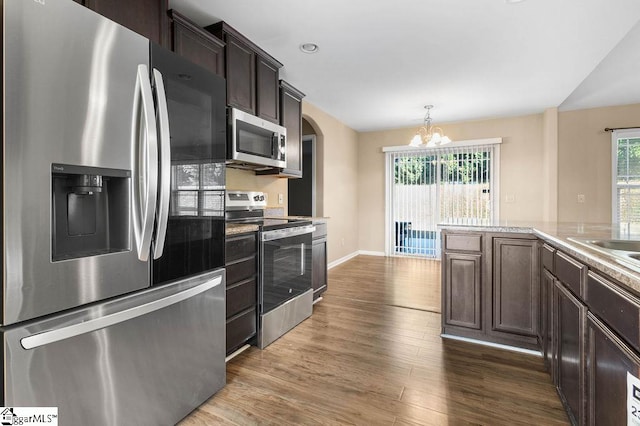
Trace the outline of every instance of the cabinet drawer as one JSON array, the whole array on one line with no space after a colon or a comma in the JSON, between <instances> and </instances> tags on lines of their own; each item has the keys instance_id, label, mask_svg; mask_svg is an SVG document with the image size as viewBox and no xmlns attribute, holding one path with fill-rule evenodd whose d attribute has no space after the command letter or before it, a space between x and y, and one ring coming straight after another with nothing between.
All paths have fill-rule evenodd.
<instances>
[{"instance_id":1,"label":"cabinet drawer","mask_svg":"<svg viewBox=\"0 0 640 426\"><path fill-rule=\"evenodd\" d=\"M256 334L257 326L257 314L255 309L250 309L228 320L226 324L226 352L228 354L239 347Z\"/></svg>"},{"instance_id":2,"label":"cabinet drawer","mask_svg":"<svg viewBox=\"0 0 640 426\"><path fill-rule=\"evenodd\" d=\"M254 277L231 286L227 287L226 292L226 317L229 318L242 311L256 306L257 302L257 297L256 280L254 275Z\"/></svg>"},{"instance_id":3,"label":"cabinet drawer","mask_svg":"<svg viewBox=\"0 0 640 426\"><path fill-rule=\"evenodd\" d=\"M547 244L543 244L541 251L541 255L542 263L543 267L553 274L555 273L554 264L554 255L557 250Z\"/></svg>"},{"instance_id":4,"label":"cabinet drawer","mask_svg":"<svg viewBox=\"0 0 640 426\"><path fill-rule=\"evenodd\" d=\"M240 259L255 255L257 251L256 238L256 232L251 234L231 237L226 239L225 246L225 259L226 263L230 263Z\"/></svg>"},{"instance_id":5,"label":"cabinet drawer","mask_svg":"<svg viewBox=\"0 0 640 426\"><path fill-rule=\"evenodd\" d=\"M576 295L582 295L582 282L586 274L587 267L579 263L563 253L556 251L554 256L555 266L555 276L563 283Z\"/></svg>"},{"instance_id":6,"label":"cabinet drawer","mask_svg":"<svg viewBox=\"0 0 640 426\"><path fill-rule=\"evenodd\" d=\"M255 255L242 261L241 261L225 265L226 271L226 275L227 285L231 285L255 276L257 272L256 265L256 259Z\"/></svg>"},{"instance_id":7,"label":"cabinet drawer","mask_svg":"<svg viewBox=\"0 0 640 426\"><path fill-rule=\"evenodd\" d=\"M473 251L477 252L481 251L481 235L477 234L470 235L468 234L445 234L445 250L469 251Z\"/></svg>"},{"instance_id":8,"label":"cabinet drawer","mask_svg":"<svg viewBox=\"0 0 640 426\"><path fill-rule=\"evenodd\" d=\"M590 271L588 275L585 294L585 300L591 311L600 318L632 346L638 351L640 351L640 300L634 296L617 287L617 286L606 279Z\"/></svg>"},{"instance_id":9,"label":"cabinet drawer","mask_svg":"<svg viewBox=\"0 0 640 426\"><path fill-rule=\"evenodd\" d=\"M327 224L325 223L315 223L314 225L316 229L313 233L312 236L313 239L317 239L319 238L326 237L327 235Z\"/></svg>"}]
</instances>

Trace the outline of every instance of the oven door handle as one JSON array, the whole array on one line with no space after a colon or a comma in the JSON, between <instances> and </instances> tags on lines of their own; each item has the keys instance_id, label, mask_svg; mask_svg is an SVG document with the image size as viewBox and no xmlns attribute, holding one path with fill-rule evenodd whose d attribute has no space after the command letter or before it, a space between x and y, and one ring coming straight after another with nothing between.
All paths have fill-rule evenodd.
<instances>
[{"instance_id":1,"label":"oven door handle","mask_svg":"<svg viewBox=\"0 0 640 426\"><path fill-rule=\"evenodd\" d=\"M296 227L274 230L269 231L265 231L261 233L261 241L270 241L280 239L312 233L316 230L316 227L312 225L308 225L306 226Z\"/></svg>"}]
</instances>

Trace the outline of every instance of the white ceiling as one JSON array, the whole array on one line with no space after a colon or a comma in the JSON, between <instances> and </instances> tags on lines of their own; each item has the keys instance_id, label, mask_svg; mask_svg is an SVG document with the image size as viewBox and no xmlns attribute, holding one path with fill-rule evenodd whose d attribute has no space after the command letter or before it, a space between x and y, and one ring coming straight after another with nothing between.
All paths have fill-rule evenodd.
<instances>
[{"instance_id":1,"label":"white ceiling","mask_svg":"<svg viewBox=\"0 0 640 426\"><path fill-rule=\"evenodd\" d=\"M169 5L202 26L224 20L284 64L280 76L307 94L305 99L359 132L419 125L423 121L425 104L435 104L431 118L438 123L538 113L549 107L559 106L567 99L566 109L640 102L640 92L632 98L628 90L599 91L596 97L589 92L615 81L640 86L640 70L627 67L615 78L604 60L610 52L614 58L640 52L640 33L636 36L618 51L611 52L640 19L640 0L527 0L512 5L502 0L280 0L169 0ZM299 44L314 42L320 46L318 54L310 55L299 51ZM630 35L640 32L637 27Z\"/></svg>"}]
</instances>

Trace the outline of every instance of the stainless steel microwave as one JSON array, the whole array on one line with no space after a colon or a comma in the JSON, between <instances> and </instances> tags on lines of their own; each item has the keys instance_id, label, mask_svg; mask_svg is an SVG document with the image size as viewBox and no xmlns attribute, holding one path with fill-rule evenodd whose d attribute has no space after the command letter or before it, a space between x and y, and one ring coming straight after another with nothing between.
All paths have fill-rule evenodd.
<instances>
[{"instance_id":1,"label":"stainless steel microwave","mask_svg":"<svg viewBox=\"0 0 640 426\"><path fill-rule=\"evenodd\" d=\"M242 111L234 108L228 108L229 129L227 157L228 162L246 165L280 168L286 167L286 128Z\"/></svg>"}]
</instances>

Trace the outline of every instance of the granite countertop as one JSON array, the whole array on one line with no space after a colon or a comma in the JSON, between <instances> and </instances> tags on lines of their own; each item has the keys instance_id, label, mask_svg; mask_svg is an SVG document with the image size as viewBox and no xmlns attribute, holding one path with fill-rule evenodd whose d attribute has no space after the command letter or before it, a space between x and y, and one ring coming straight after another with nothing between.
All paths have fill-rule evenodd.
<instances>
[{"instance_id":1,"label":"granite countertop","mask_svg":"<svg viewBox=\"0 0 640 426\"><path fill-rule=\"evenodd\" d=\"M600 239L613 240L640 240L640 234L631 232L621 232L620 226L609 224L563 223L547 222L524 222L503 221L490 225L464 225L443 223L438 225L438 229L451 230L486 232L530 233L536 236L590 266L606 274L615 279L640 296L640 261L636 264L621 257L601 251L581 243L582 240L596 240Z\"/></svg>"},{"instance_id":2,"label":"granite countertop","mask_svg":"<svg viewBox=\"0 0 640 426\"><path fill-rule=\"evenodd\" d=\"M252 224L231 223L227 223L225 232L226 236L259 231L258 225Z\"/></svg>"},{"instance_id":3,"label":"granite countertop","mask_svg":"<svg viewBox=\"0 0 640 426\"><path fill-rule=\"evenodd\" d=\"M286 219L294 219L307 220L311 220L313 224L320 223L326 223L329 218L327 217L323 217L303 216L285 216Z\"/></svg>"}]
</instances>

